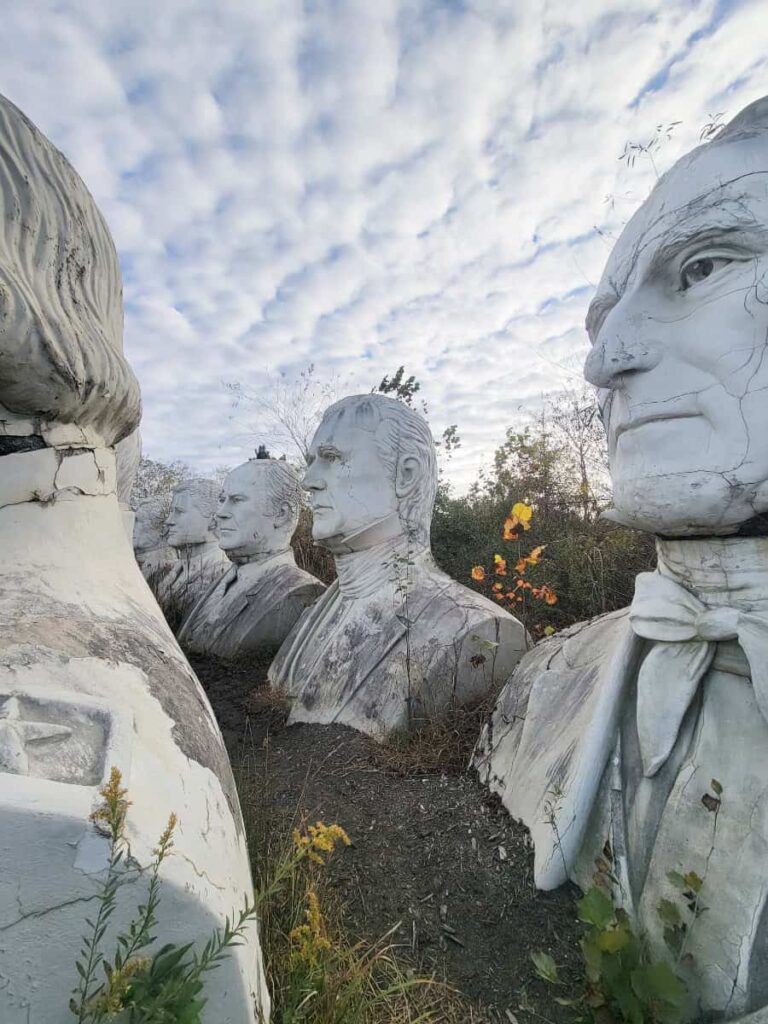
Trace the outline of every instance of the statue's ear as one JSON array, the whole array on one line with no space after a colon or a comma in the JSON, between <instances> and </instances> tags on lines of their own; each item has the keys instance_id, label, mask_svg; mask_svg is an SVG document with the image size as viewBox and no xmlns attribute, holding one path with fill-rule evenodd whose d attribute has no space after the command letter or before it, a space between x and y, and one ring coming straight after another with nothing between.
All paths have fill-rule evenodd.
<instances>
[{"instance_id":1,"label":"statue's ear","mask_svg":"<svg viewBox=\"0 0 768 1024\"><path fill-rule=\"evenodd\" d=\"M398 461L396 479L396 493L398 498L404 498L411 494L422 478L425 470L422 460L416 455L404 456Z\"/></svg>"},{"instance_id":2,"label":"statue's ear","mask_svg":"<svg viewBox=\"0 0 768 1024\"><path fill-rule=\"evenodd\" d=\"M291 519L293 510L289 502L282 502L274 516L273 523L275 530L287 526Z\"/></svg>"}]
</instances>

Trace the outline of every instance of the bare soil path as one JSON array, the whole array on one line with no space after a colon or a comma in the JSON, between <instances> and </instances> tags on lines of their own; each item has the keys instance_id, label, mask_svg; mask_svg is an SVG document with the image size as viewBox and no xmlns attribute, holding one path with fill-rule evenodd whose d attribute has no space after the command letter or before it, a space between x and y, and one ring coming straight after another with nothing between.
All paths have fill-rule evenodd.
<instances>
[{"instance_id":1,"label":"bare soil path","mask_svg":"<svg viewBox=\"0 0 768 1024\"><path fill-rule=\"evenodd\" d=\"M329 883L343 903L343 923L350 935L374 940L396 925L396 940L422 971L436 972L481 1006L489 1022L567 1021L573 1014L556 1005L553 997L572 995L567 989L554 990L536 977L530 953L546 950L569 976L577 964L580 929L574 910L575 889L538 893L532 883L532 854L526 829L510 819L497 800L482 789L473 772L432 770L415 775L393 766L367 738L345 727L284 726L284 713L270 704L265 691L266 665L237 665L192 656L192 663L212 702L240 780L246 815L257 815L261 828L287 836L299 817L342 824L354 844L334 860Z\"/></svg>"}]
</instances>

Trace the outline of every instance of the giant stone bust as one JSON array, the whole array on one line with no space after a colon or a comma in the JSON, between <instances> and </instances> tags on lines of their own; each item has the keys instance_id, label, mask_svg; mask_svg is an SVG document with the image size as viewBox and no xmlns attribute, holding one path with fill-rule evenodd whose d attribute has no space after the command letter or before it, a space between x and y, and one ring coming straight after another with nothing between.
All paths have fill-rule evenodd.
<instances>
[{"instance_id":1,"label":"giant stone bust","mask_svg":"<svg viewBox=\"0 0 768 1024\"><path fill-rule=\"evenodd\" d=\"M216 529L215 513L219 489L215 481L197 478L180 483L173 492L170 511L165 522L165 528L168 544L175 550L176 558L160 582L157 590L159 602L172 626L180 626L208 588L226 572L228 566L226 556L219 547Z\"/></svg>"},{"instance_id":2,"label":"giant stone bust","mask_svg":"<svg viewBox=\"0 0 768 1024\"><path fill-rule=\"evenodd\" d=\"M232 565L222 578L211 585L187 618L178 638L186 649L230 659L278 649L301 614L325 590L319 580L297 567L290 544L298 523L301 506L301 491L297 474L286 462L267 459L253 459L229 473L223 484L216 515L220 546Z\"/></svg>"},{"instance_id":3,"label":"giant stone bust","mask_svg":"<svg viewBox=\"0 0 768 1024\"><path fill-rule=\"evenodd\" d=\"M393 731L405 731L425 721L439 719L451 707L474 703L508 675L525 648L525 631L518 621L479 595L453 581L436 566L429 549L430 527L437 484L434 444L426 420L403 403L378 394L351 396L328 408L313 439L303 485L309 494L315 542L333 553L338 577L316 604L304 614L280 650L269 672L272 685L287 692L292 701L291 721L346 724L381 739Z\"/></svg>"},{"instance_id":4,"label":"giant stone bust","mask_svg":"<svg viewBox=\"0 0 768 1024\"><path fill-rule=\"evenodd\" d=\"M186 943L210 932L252 893L242 822L231 770L213 713L138 570L121 517L113 446L137 427L140 411L139 387L123 355L121 278L117 256L107 227L85 186L68 162L11 103L0 97L0 815L0 1017L4 1024L64 1024L72 1019L67 1000L77 980L73 970L77 943L107 865L107 841L95 833L90 817L112 766L119 768L132 801L127 823L131 855L146 864L172 810L179 816L175 855L164 864L164 893L156 931L159 942ZM207 1023L254 1024L259 1008L268 1006L255 927L247 943L210 978ZM125 927L136 906L135 886L127 884L119 893L113 922Z\"/></svg>"},{"instance_id":5,"label":"giant stone bust","mask_svg":"<svg viewBox=\"0 0 768 1024\"><path fill-rule=\"evenodd\" d=\"M535 846L535 878L540 888L551 888L570 878L587 887L602 850L611 855L614 895L648 937L655 957L668 957L689 986L688 1018L765 1020L768 1009L768 657L768 359L768 97L743 110L714 140L684 157L663 177L617 241L590 309L587 324L592 345L584 371L597 390L608 438L616 519L657 535L658 570L638 576L632 607L579 625L537 646L521 663L502 696L476 756L478 769L512 814L530 827ZM672 879L691 870L705 880L699 899L708 910L689 926L685 957L676 957L667 947L658 907L662 900L680 900Z\"/></svg>"}]
</instances>

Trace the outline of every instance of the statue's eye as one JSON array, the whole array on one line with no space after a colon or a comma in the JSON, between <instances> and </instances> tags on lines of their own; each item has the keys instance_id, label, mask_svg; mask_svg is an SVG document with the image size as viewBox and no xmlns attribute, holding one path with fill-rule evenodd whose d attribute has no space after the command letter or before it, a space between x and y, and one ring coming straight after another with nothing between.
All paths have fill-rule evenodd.
<instances>
[{"instance_id":1,"label":"statue's eye","mask_svg":"<svg viewBox=\"0 0 768 1024\"><path fill-rule=\"evenodd\" d=\"M734 261L726 257L716 256L695 257L684 265L681 271L681 289L685 291L709 278L714 274Z\"/></svg>"}]
</instances>

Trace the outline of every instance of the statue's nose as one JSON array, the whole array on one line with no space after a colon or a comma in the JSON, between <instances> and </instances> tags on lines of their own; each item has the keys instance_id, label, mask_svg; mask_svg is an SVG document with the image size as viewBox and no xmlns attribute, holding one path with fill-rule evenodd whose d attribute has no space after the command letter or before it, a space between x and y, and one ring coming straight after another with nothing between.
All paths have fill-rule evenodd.
<instances>
[{"instance_id":1,"label":"statue's nose","mask_svg":"<svg viewBox=\"0 0 768 1024\"><path fill-rule=\"evenodd\" d=\"M622 379L630 374L646 372L657 366L663 355L662 344L655 338L654 319L643 312L624 313L620 302L608 315L585 362L584 374L588 382L600 388L616 388Z\"/></svg>"}]
</instances>

